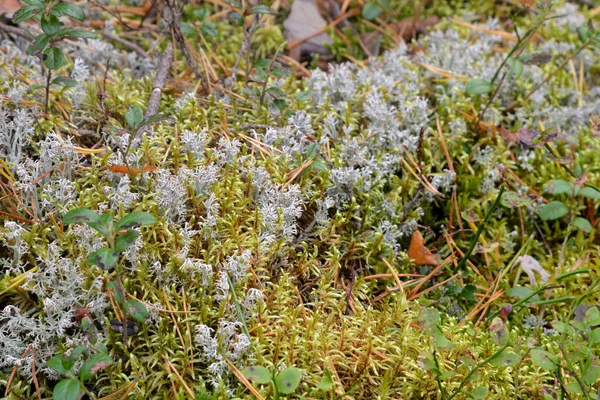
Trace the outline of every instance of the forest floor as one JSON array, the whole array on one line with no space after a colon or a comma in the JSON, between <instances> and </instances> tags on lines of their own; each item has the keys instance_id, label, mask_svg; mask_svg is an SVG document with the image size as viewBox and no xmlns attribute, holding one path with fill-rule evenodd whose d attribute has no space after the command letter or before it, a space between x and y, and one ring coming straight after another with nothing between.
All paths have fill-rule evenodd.
<instances>
[{"instance_id":1,"label":"forest floor","mask_svg":"<svg viewBox=\"0 0 600 400\"><path fill-rule=\"evenodd\" d=\"M0 395L7 399L481 399L599 399L600 393L600 264L598 243L600 179L600 6L584 1L506 1L302 0L259 3L255 0L64 1L26 0L0 3L0 203Z\"/></svg>"}]
</instances>

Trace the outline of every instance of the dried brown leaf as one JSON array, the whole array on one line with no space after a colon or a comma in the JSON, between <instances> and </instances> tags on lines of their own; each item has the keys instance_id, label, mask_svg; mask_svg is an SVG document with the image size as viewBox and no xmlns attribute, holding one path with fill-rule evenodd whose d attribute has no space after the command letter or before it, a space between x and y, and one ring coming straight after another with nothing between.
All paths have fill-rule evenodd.
<instances>
[{"instance_id":1,"label":"dried brown leaf","mask_svg":"<svg viewBox=\"0 0 600 400\"><path fill-rule=\"evenodd\" d=\"M438 255L432 253L425 245L424 239L420 231L416 230L412 235L411 240L407 254L413 261L413 265L417 266L428 265L436 266L440 263Z\"/></svg>"}]
</instances>

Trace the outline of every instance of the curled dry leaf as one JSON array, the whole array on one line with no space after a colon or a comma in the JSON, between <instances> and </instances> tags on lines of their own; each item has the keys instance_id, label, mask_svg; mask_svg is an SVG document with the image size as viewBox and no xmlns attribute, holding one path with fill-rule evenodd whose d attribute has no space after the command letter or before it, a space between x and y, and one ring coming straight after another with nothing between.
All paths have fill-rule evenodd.
<instances>
[{"instance_id":1,"label":"curled dry leaf","mask_svg":"<svg viewBox=\"0 0 600 400\"><path fill-rule=\"evenodd\" d=\"M520 60L523 64L530 65L535 65L539 66L544 65L551 61L552 60L552 56L550 54L546 53L531 53L533 54L528 54L524 56L519 57L519 62Z\"/></svg>"},{"instance_id":2,"label":"curled dry leaf","mask_svg":"<svg viewBox=\"0 0 600 400\"><path fill-rule=\"evenodd\" d=\"M409 43L420 35L426 33L429 28L439 23L440 19L436 16L434 16L424 19L414 18L416 17L409 18L390 24L389 25L394 33L402 37L405 42Z\"/></svg>"},{"instance_id":3,"label":"curled dry leaf","mask_svg":"<svg viewBox=\"0 0 600 400\"><path fill-rule=\"evenodd\" d=\"M417 229L412 235L411 240L408 251L408 255L413 261L413 265L418 266L429 265L436 266L440 263L439 259L439 255L432 253L425 245L424 239L421 233Z\"/></svg>"},{"instance_id":4,"label":"curled dry leaf","mask_svg":"<svg viewBox=\"0 0 600 400\"><path fill-rule=\"evenodd\" d=\"M534 273L538 273L541 278L539 283L544 284L549 280L550 274L546 272L536 259L528 255L525 255L518 258L516 262L520 262L521 267L528 277L530 281L533 286L537 286L537 281Z\"/></svg>"},{"instance_id":5,"label":"curled dry leaf","mask_svg":"<svg viewBox=\"0 0 600 400\"><path fill-rule=\"evenodd\" d=\"M533 7L535 4L535 0L521 0L521 4L523 7L528 9L529 8Z\"/></svg>"},{"instance_id":6,"label":"curled dry leaf","mask_svg":"<svg viewBox=\"0 0 600 400\"><path fill-rule=\"evenodd\" d=\"M331 54L325 45L331 45L334 41L324 32L316 34L323 29L327 23L321 15L319 10L314 0L297 0L293 2L289 16L283 23L285 36L290 44L291 51L290 56L298 60L303 55L308 55L317 53L323 56L330 56ZM296 41L306 39L298 47L292 48Z\"/></svg>"},{"instance_id":7,"label":"curled dry leaf","mask_svg":"<svg viewBox=\"0 0 600 400\"><path fill-rule=\"evenodd\" d=\"M22 2L19 0L0 0L0 15L4 15L6 18L11 19L16 11L23 6Z\"/></svg>"}]
</instances>

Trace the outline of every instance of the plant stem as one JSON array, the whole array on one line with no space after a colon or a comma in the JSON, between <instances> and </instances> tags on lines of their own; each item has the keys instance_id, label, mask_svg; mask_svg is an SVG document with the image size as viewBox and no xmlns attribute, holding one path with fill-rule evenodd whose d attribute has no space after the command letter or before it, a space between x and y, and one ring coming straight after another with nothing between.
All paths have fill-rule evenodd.
<instances>
[{"instance_id":1,"label":"plant stem","mask_svg":"<svg viewBox=\"0 0 600 400\"><path fill-rule=\"evenodd\" d=\"M437 377L436 375L436 380L443 400L446 399L446 394L441 382L438 375ZM437 369L441 372L437 358L436 352L434 349L433 354L433 358Z\"/></svg>"},{"instance_id":2,"label":"plant stem","mask_svg":"<svg viewBox=\"0 0 600 400\"><path fill-rule=\"evenodd\" d=\"M504 190L504 186L501 186L498 194L496 199L488 211L483 222L479 226L475 236L471 243L469 248L455 269L455 270L459 270L466 264L468 260L475 248L485 226L491 217L492 214L499 204Z\"/></svg>"},{"instance_id":3,"label":"plant stem","mask_svg":"<svg viewBox=\"0 0 600 400\"><path fill-rule=\"evenodd\" d=\"M471 377L476 372L482 367L504 351L508 347L509 343L508 340L505 345L497 351L491 356L476 365L464 379L461 382L457 390L453 392L451 396L445 400L450 400L454 398L461 390Z\"/></svg>"},{"instance_id":4,"label":"plant stem","mask_svg":"<svg viewBox=\"0 0 600 400\"><path fill-rule=\"evenodd\" d=\"M239 304L236 293L235 292L235 288L233 283L228 273L227 275L228 282L230 289L230 291L232 295L235 305L236 311L238 315L238 318L242 324L242 329L244 333L248 338L248 340L250 340L250 336L249 331L246 324L245 319Z\"/></svg>"},{"instance_id":5,"label":"plant stem","mask_svg":"<svg viewBox=\"0 0 600 400\"><path fill-rule=\"evenodd\" d=\"M48 114L49 106L49 93L51 82L52 73L51 69L48 68L47 78L46 82L45 93L45 114Z\"/></svg>"}]
</instances>

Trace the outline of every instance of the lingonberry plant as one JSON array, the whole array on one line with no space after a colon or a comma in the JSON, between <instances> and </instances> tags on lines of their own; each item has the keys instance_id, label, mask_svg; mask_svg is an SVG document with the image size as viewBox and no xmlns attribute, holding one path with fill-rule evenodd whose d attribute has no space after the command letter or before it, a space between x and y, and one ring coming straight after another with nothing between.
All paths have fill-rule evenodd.
<instances>
[{"instance_id":1,"label":"lingonberry plant","mask_svg":"<svg viewBox=\"0 0 600 400\"><path fill-rule=\"evenodd\" d=\"M67 86L75 84L70 80L63 77L58 77L52 80L52 72L61 68L65 63L65 56L63 52L56 44L62 40L69 38L95 38L96 34L90 31L66 26L59 18L65 16L82 23L86 17L82 7L70 2L57 2L50 0L24 0L26 5L15 12L12 22L17 23L33 20L37 22L42 32L34 37L27 50L27 54L39 56L47 70L45 90L45 112L48 113L50 84L58 84Z\"/></svg>"}]
</instances>

